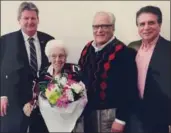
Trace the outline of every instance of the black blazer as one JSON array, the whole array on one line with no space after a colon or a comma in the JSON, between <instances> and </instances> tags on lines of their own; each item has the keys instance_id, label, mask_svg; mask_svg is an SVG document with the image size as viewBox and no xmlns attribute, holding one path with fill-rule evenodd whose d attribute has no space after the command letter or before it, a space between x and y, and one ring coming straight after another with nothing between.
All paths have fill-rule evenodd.
<instances>
[{"instance_id":1,"label":"black blazer","mask_svg":"<svg viewBox=\"0 0 171 133\"><path fill-rule=\"evenodd\" d=\"M148 69L147 74L145 85L144 96L143 100L140 101L139 105L139 109L140 115L142 120L146 122L143 123L149 124L153 123L155 125L162 124L166 125L171 124L171 73L171 42L167 40L160 36L157 42L156 46L152 55ZM129 44L129 47L131 47L138 51L142 42L141 40L137 41L136 41Z\"/></svg>"},{"instance_id":2,"label":"black blazer","mask_svg":"<svg viewBox=\"0 0 171 133\"><path fill-rule=\"evenodd\" d=\"M10 104L11 102L11 105L18 105L18 102L20 107L23 107L24 104L27 103L32 96L32 86L33 76L30 69L28 57L27 53L23 36L21 30L14 32L5 35L0 38L1 54L1 58L0 62L1 68L1 75L0 82L1 96L7 96L9 101ZM48 60L44 52L46 43L50 40L54 38L53 37L45 33L41 32L38 31L37 33L40 44L41 50L41 68L43 68L48 65Z\"/></svg>"}]
</instances>

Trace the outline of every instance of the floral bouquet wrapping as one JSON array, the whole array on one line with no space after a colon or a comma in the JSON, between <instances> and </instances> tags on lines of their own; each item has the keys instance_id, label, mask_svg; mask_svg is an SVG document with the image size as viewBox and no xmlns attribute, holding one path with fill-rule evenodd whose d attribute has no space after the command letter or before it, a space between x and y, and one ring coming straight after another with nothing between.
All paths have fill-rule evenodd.
<instances>
[{"instance_id":1,"label":"floral bouquet wrapping","mask_svg":"<svg viewBox=\"0 0 171 133\"><path fill-rule=\"evenodd\" d=\"M53 78L48 81L44 81L39 83L39 87L41 91L39 95L38 100L40 111L48 128L49 132L72 132L75 126L76 122L82 113L84 109L87 102L87 98L86 91L84 84L80 81L78 82L68 78L68 77L63 74L61 77L57 78Z\"/></svg>"}]
</instances>

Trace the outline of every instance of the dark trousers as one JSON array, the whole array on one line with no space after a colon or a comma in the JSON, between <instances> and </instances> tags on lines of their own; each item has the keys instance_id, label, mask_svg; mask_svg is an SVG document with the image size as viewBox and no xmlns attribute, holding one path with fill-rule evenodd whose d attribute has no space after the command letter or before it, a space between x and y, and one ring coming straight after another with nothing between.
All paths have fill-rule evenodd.
<instances>
[{"instance_id":1,"label":"dark trousers","mask_svg":"<svg viewBox=\"0 0 171 133\"><path fill-rule=\"evenodd\" d=\"M160 124L148 123L148 121L146 122L141 120L136 116L138 115L133 114L128 121L129 122L126 122L125 132L123 133L169 133L169 128L167 124Z\"/></svg>"},{"instance_id":2,"label":"dark trousers","mask_svg":"<svg viewBox=\"0 0 171 133\"><path fill-rule=\"evenodd\" d=\"M29 125L27 118L24 114L21 108L14 106L9 106L7 111L7 115L3 117L0 117L0 131L3 132L9 133L12 132L25 133L27 131L28 123Z\"/></svg>"},{"instance_id":3,"label":"dark trousers","mask_svg":"<svg viewBox=\"0 0 171 133\"><path fill-rule=\"evenodd\" d=\"M37 132L44 133L48 133L49 132L42 116L39 110L39 108L36 108L32 113L30 117L30 121L29 130L30 133L39 133Z\"/></svg>"}]
</instances>

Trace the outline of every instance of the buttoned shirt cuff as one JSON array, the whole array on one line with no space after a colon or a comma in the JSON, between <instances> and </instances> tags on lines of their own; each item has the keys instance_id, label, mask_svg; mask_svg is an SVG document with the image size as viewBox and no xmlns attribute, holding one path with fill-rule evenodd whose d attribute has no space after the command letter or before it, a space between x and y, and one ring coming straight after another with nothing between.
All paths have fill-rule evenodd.
<instances>
[{"instance_id":1,"label":"buttoned shirt cuff","mask_svg":"<svg viewBox=\"0 0 171 133\"><path fill-rule=\"evenodd\" d=\"M2 96L0 97L1 99L4 98L8 99L8 97L6 96Z\"/></svg>"},{"instance_id":2,"label":"buttoned shirt cuff","mask_svg":"<svg viewBox=\"0 0 171 133\"><path fill-rule=\"evenodd\" d=\"M117 119L115 119L115 123L116 122L120 124L125 125L126 123L127 122Z\"/></svg>"}]
</instances>

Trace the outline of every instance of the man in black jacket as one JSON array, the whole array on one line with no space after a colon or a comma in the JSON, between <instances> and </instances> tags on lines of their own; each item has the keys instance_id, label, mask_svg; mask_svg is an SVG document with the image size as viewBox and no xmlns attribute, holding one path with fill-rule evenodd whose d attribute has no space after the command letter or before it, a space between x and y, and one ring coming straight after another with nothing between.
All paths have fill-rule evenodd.
<instances>
[{"instance_id":1,"label":"man in black jacket","mask_svg":"<svg viewBox=\"0 0 171 133\"><path fill-rule=\"evenodd\" d=\"M1 59L0 63L1 73L0 77L1 82L0 86L1 92L1 100L0 98L1 106L0 110L1 116L1 132L26 132L28 125L28 117L23 113L23 109L24 105L28 103L32 96L33 79L37 77L39 73L39 70L43 68L48 65L48 61L45 55L44 51L45 45L49 40L53 39L53 37L45 33L37 31L37 27L39 22L39 11L37 7L33 3L29 2L22 2L18 10L18 21L21 27L19 31L14 32L4 35L0 38L1 42ZM38 110L37 112L33 113L33 124L30 128L31 131L39 131L38 130L43 132L47 131L40 114Z\"/></svg>"},{"instance_id":2,"label":"man in black jacket","mask_svg":"<svg viewBox=\"0 0 171 133\"><path fill-rule=\"evenodd\" d=\"M160 31L162 22L162 14L159 8L154 6L145 6L138 11L136 15L136 22L138 29L139 34L143 40L136 41L129 44L129 47L133 48L137 51L136 60L138 71L138 84L139 96L140 100L136 107L136 114L132 115L132 118L128 125L130 133L169 133L169 125L171 125L171 81L170 83L171 77L170 73L171 67L171 42L165 39L160 35Z\"/></svg>"}]
</instances>

